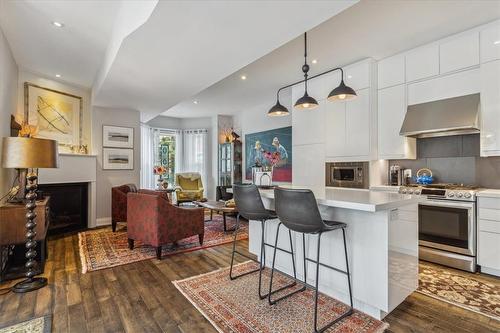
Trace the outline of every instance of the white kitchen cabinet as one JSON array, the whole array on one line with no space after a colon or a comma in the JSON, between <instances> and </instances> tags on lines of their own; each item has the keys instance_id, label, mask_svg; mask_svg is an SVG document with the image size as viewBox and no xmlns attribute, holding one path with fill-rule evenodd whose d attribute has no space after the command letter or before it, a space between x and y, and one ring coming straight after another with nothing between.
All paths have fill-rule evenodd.
<instances>
[{"instance_id":1,"label":"white kitchen cabinet","mask_svg":"<svg viewBox=\"0 0 500 333\"><path fill-rule=\"evenodd\" d=\"M483 63L495 60L500 60L500 21L497 21L480 32L480 49L481 63Z\"/></svg>"},{"instance_id":2,"label":"white kitchen cabinet","mask_svg":"<svg viewBox=\"0 0 500 333\"><path fill-rule=\"evenodd\" d=\"M428 45L412 50L407 53L405 58L406 76L406 81L409 82L435 76L439 74L439 46L436 42L435 44Z\"/></svg>"},{"instance_id":3,"label":"white kitchen cabinet","mask_svg":"<svg viewBox=\"0 0 500 333\"><path fill-rule=\"evenodd\" d=\"M402 53L388 58L383 59L378 62L378 89L380 89L405 83L405 57Z\"/></svg>"},{"instance_id":4,"label":"white kitchen cabinet","mask_svg":"<svg viewBox=\"0 0 500 333\"><path fill-rule=\"evenodd\" d=\"M378 149L379 159L416 159L416 139L402 136L399 134L406 112L406 86L404 84L379 90L378 95Z\"/></svg>"},{"instance_id":5,"label":"white kitchen cabinet","mask_svg":"<svg viewBox=\"0 0 500 333\"><path fill-rule=\"evenodd\" d=\"M357 157L370 155L370 102L369 89L365 89L357 91L357 98L346 103L346 133L345 156L353 156Z\"/></svg>"},{"instance_id":6,"label":"white kitchen cabinet","mask_svg":"<svg viewBox=\"0 0 500 333\"><path fill-rule=\"evenodd\" d=\"M480 69L481 75L481 123L480 136L481 156L500 156L500 60L494 61L482 64Z\"/></svg>"},{"instance_id":7,"label":"white kitchen cabinet","mask_svg":"<svg viewBox=\"0 0 500 333\"><path fill-rule=\"evenodd\" d=\"M327 103L325 110L325 126L326 156L332 157L345 155L346 131L346 102L338 102Z\"/></svg>"},{"instance_id":8,"label":"white kitchen cabinet","mask_svg":"<svg viewBox=\"0 0 500 333\"><path fill-rule=\"evenodd\" d=\"M359 90L364 89L370 86L371 72L372 64L373 60L369 59L362 61L345 67L344 72L344 81L347 86L349 86L355 90Z\"/></svg>"},{"instance_id":9,"label":"white kitchen cabinet","mask_svg":"<svg viewBox=\"0 0 500 333\"><path fill-rule=\"evenodd\" d=\"M440 45L439 60L440 58L440 73L443 74L458 70L477 65L479 64L479 32L471 32L473 33L460 34L460 35L444 41Z\"/></svg>"},{"instance_id":10,"label":"white kitchen cabinet","mask_svg":"<svg viewBox=\"0 0 500 333\"><path fill-rule=\"evenodd\" d=\"M479 67L472 69L442 76L427 80L410 84L407 86L408 100L407 98L408 105L411 105L423 103L472 94L480 92L481 83Z\"/></svg>"},{"instance_id":11,"label":"white kitchen cabinet","mask_svg":"<svg viewBox=\"0 0 500 333\"><path fill-rule=\"evenodd\" d=\"M496 275L500 275L500 198L492 197L482 196L480 191L478 199L478 235L477 239L478 243L478 263L481 267L482 272Z\"/></svg>"},{"instance_id":12,"label":"white kitchen cabinet","mask_svg":"<svg viewBox=\"0 0 500 333\"><path fill-rule=\"evenodd\" d=\"M325 184L325 149L324 144L309 144L307 145L293 146L293 156L295 156L292 172L292 181L294 185L317 188L324 188Z\"/></svg>"},{"instance_id":13,"label":"white kitchen cabinet","mask_svg":"<svg viewBox=\"0 0 500 333\"><path fill-rule=\"evenodd\" d=\"M332 103L322 99L319 103L319 107L311 110L306 110L294 109L292 112L292 132L294 145L299 145L319 143L325 143L324 123L325 103Z\"/></svg>"},{"instance_id":14,"label":"white kitchen cabinet","mask_svg":"<svg viewBox=\"0 0 500 333\"><path fill-rule=\"evenodd\" d=\"M376 150L373 145L377 142L373 138L373 134L376 133L376 127L372 126L374 121L376 124L376 111L372 106L372 101L370 95L370 88L357 91L357 98L350 101L338 103L330 103L325 110L325 125L326 153L327 161L368 161L375 158Z\"/></svg>"}]
</instances>

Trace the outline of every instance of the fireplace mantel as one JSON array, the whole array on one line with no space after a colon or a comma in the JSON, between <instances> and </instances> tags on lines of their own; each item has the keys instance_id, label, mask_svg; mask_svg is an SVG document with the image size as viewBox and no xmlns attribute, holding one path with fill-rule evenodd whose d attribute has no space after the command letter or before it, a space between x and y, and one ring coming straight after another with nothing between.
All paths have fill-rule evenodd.
<instances>
[{"instance_id":1,"label":"fireplace mantel","mask_svg":"<svg viewBox=\"0 0 500 333\"><path fill-rule=\"evenodd\" d=\"M89 196L88 201L89 205L88 210L88 227L92 228L96 226L96 178L97 162L96 155L71 154L61 153L59 155L59 167L55 169L39 169L39 184L52 184L75 183L88 183L88 192Z\"/></svg>"}]
</instances>

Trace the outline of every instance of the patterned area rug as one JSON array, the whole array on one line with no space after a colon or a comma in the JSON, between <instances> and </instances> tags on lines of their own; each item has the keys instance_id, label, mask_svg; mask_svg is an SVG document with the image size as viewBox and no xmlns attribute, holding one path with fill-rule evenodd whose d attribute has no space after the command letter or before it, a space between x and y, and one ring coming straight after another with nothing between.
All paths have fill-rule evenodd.
<instances>
[{"instance_id":1,"label":"patterned area rug","mask_svg":"<svg viewBox=\"0 0 500 333\"><path fill-rule=\"evenodd\" d=\"M51 333L51 327L52 317L49 315L30 320L20 323L9 326L8 327L0 328L0 333Z\"/></svg>"},{"instance_id":2,"label":"patterned area rug","mask_svg":"<svg viewBox=\"0 0 500 333\"><path fill-rule=\"evenodd\" d=\"M79 242L80 256L82 264L82 273L128 264L134 262L155 258L156 254L154 247L142 245L140 242L135 242L134 250L129 250L127 240L126 223L118 223L117 230L114 234L110 227L87 231L79 233ZM224 232L223 227L222 216L214 214L212 221L205 221L205 232L203 246L199 245L198 235L178 241L177 246L167 245L162 248L162 255L165 256L202 249L229 243L233 241L233 232ZM248 222L243 220L240 223L240 230L238 233L238 240L248 239ZM232 217L227 217L227 227L230 231L234 226L236 220Z\"/></svg>"},{"instance_id":3,"label":"patterned area rug","mask_svg":"<svg viewBox=\"0 0 500 333\"><path fill-rule=\"evenodd\" d=\"M229 268L224 268L209 273L173 282L176 287L212 324L219 332L244 333L290 333L309 332L313 331L313 319L314 291L309 289L281 301L274 306L270 306L266 300L260 300L257 294L258 282L258 273L250 274L232 281L228 278ZM355 310L353 314L327 330L327 332L349 332L368 333L383 332L389 325L362 313ZM347 305L321 294L319 301L319 311L320 324L336 318L345 311ZM257 268L258 264L250 261L236 266L236 274ZM275 275L276 287L290 283L291 279L279 273ZM263 285L268 285L269 270L265 270Z\"/></svg>"},{"instance_id":4,"label":"patterned area rug","mask_svg":"<svg viewBox=\"0 0 500 333\"><path fill-rule=\"evenodd\" d=\"M464 274L459 275L452 270L442 267L421 262L419 272L419 288L416 290L421 293L434 298L492 318L500 321L500 280L496 283L487 283L474 278L473 273L468 277Z\"/></svg>"}]
</instances>

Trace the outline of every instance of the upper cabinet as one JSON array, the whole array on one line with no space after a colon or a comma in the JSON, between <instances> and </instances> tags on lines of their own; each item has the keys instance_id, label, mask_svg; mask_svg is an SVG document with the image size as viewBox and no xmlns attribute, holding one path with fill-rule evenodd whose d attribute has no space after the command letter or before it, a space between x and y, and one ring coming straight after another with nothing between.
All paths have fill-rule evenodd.
<instances>
[{"instance_id":1,"label":"upper cabinet","mask_svg":"<svg viewBox=\"0 0 500 333\"><path fill-rule=\"evenodd\" d=\"M325 141L325 136L324 132L325 126L324 122L325 104L327 103L332 104L324 99L319 101L319 107L311 110L300 110L296 109L292 110L292 129L293 145L302 145L324 143ZM293 102L295 102L294 98Z\"/></svg>"},{"instance_id":2,"label":"upper cabinet","mask_svg":"<svg viewBox=\"0 0 500 333\"><path fill-rule=\"evenodd\" d=\"M378 62L378 89L380 89L405 83L405 57L402 53L382 60Z\"/></svg>"},{"instance_id":3,"label":"upper cabinet","mask_svg":"<svg viewBox=\"0 0 500 333\"><path fill-rule=\"evenodd\" d=\"M378 95L378 147L379 159L416 159L416 139L402 136L399 134L406 112L407 107L406 98L406 85L403 84L379 90Z\"/></svg>"},{"instance_id":4,"label":"upper cabinet","mask_svg":"<svg viewBox=\"0 0 500 333\"><path fill-rule=\"evenodd\" d=\"M439 45L436 43L424 46L410 51L406 53L405 62L406 60L406 81L413 81L422 79L437 75L439 74Z\"/></svg>"},{"instance_id":5,"label":"upper cabinet","mask_svg":"<svg viewBox=\"0 0 500 333\"><path fill-rule=\"evenodd\" d=\"M370 87L371 72L373 63L371 60L364 60L366 61L359 62L352 65L346 66L344 69L344 80L346 85L349 86L355 90L359 90Z\"/></svg>"},{"instance_id":6,"label":"upper cabinet","mask_svg":"<svg viewBox=\"0 0 500 333\"><path fill-rule=\"evenodd\" d=\"M500 21L497 21L486 28L480 32L480 47L481 63L483 63L495 60L500 60Z\"/></svg>"},{"instance_id":7,"label":"upper cabinet","mask_svg":"<svg viewBox=\"0 0 500 333\"><path fill-rule=\"evenodd\" d=\"M500 60L496 60L481 65L480 72L481 70L481 136L480 140L481 152L481 156L500 156Z\"/></svg>"},{"instance_id":8,"label":"upper cabinet","mask_svg":"<svg viewBox=\"0 0 500 333\"><path fill-rule=\"evenodd\" d=\"M472 32L453 37L441 43L439 47L440 52L439 53L440 73L442 74L477 65L479 64L479 32Z\"/></svg>"}]
</instances>

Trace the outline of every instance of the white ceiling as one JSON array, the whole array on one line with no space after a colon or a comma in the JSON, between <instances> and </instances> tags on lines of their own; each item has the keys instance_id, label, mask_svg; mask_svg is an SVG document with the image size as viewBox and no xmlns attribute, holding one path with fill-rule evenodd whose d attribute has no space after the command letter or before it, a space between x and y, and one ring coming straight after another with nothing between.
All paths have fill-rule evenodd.
<instances>
[{"instance_id":1,"label":"white ceiling","mask_svg":"<svg viewBox=\"0 0 500 333\"><path fill-rule=\"evenodd\" d=\"M27 0L23 1L3 0L0 4L0 23L18 65L22 68L55 78L56 73L62 75L60 80L90 88L99 69L112 32L115 16L120 5L121 1L103 0L67 1ZM50 23L54 21L65 23L63 28L58 28Z\"/></svg>"},{"instance_id":2,"label":"white ceiling","mask_svg":"<svg viewBox=\"0 0 500 333\"><path fill-rule=\"evenodd\" d=\"M94 103L102 106L125 107L142 111L142 120L147 121L162 112L205 89L289 41L350 6L357 1L160 1L147 21L123 41L119 51L100 88L94 92Z\"/></svg>"},{"instance_id":3,"label":"white ceiling","mask_svg":"<svg viewBox=\"0 0 500 333\"><path fill-rule=\"evenodd\" d=\"M349 64L364 58L371 57L377 60L412 48L496 19L500 17L500 1L427 1L363 0L308 32L309 60L318 59L318 64L312 65L310 75L338 66ZM247 108L257 105L274 105L276 90L281 86L302 79L301 67L303 62L303 40L300 36L201 92L190 97L163 113L164 116L183 117L204 117L216 114L235 114ZM247 74L247 80L243 81L238 77L241 72ZM199 104L192 104L195 99Z\"/></svg>"}]
</instances>

